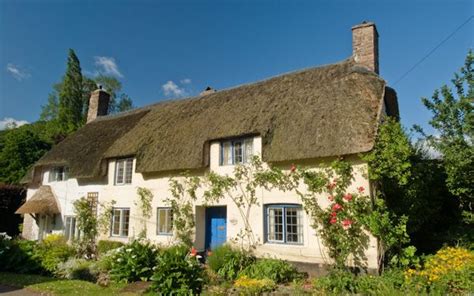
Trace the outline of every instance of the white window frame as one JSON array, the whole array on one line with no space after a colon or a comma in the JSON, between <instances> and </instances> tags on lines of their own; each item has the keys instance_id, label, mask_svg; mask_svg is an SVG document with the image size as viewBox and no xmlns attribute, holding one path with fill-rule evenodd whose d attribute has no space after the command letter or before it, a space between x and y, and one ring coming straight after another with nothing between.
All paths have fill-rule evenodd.
<instances>
[{"instance_id":1,"label":"white window frame","mask_svg":"<svg viewBox=\"0 0 474 296\"><path fill-rule=\"evenodd\" d=\"M157 235L172 235L173 233L173 212L171 207L158 207L157 210ZM169 231L160 231L162 224L161 226L160 219L161 215L165 215L165 222L164 229L166 229Z\"/></svg>"},{"instance_id":2,"label":"white window frame","mask_svg":"<svg viewBox=\"0 0 474 296\"><path fill-rule=\"evenodd\" d=\"M60 182L68 180L68 168L64 166L59 166L55 167L52 167L49 172L49 182Z\"/></svg>"},{"instance_id":3,"label":"white window frame","mask_svg":"<svg viewBox=\"0 0 474 296\"><path fill-rule=\"evenodd\" d=\"M220 166L232 165L249 163L251 159L254 154L254 137L247 137L245 138L239 138L220 142L220 156L219 162ZM237 160L236 154L236 147L240 147L239 150L241 153L240 160ZM228 159L224 159L225 151L226 147L229 147L227 158Z\"/></svg>"},{"instance_id":4,"label":"white window frame","mask_svg":"<svg viewBox=\"0 0 474 296\"><path fill-rule=\"evenodd\" d=\"M67 240L68 241L72 241L80 239L80 232L78 227L77 222L76 216L71 215L68 215L64 216L64 230L63 232L64 236ZM70 221L68 226L68 220Z\"/></svg>"},{"instance_id":5,"label":"white window frame","mask_svg":"<svg viewBox=\"0 0 474 296\"><path fill-rule=\"evenodd\" d=\"M110 235L113 237L128 237L129 235L130 221L130 208L122 208L114 207L112 209L111 226L111 230ZM118 233L115 233L115 227L114 227L116 215L116 211L119 211L119 229ZM128 211L128 221L125 221L125 212ZM127 225L126 229L125 228L125 224ZM126 234L125 231L126 230Z\"/></svg>"},{"instance_id":6,"label":"white window frame","mask_svg":"<svg viewBox=\"0 0 474 296\"><path fill-rule=\"evenodd\" d=\"M133 171L133 158L124 158L122 159L117 159L115 165L115 169L114 184L117 185L125 185L130 184L132 183ZM119 171L121 168L122 172L120 174Z\"/></svg>"},{"instance_id":7,"label":"white window frame","mask_svg":"<svg viewBox=\"0 0 474 296\"><path fill-rule=\"evenodd\" d=\"M304 213L301 205L291 204L269 204L265 206L265 241L269 243L283 244L298 245L304 245L304 225L303 223ZM270 219L275 218L270 215L271 210L280 210L282 214L282 232L281 234L282 238L280 239L271 238L271 234L276 232L270 228L275 225L275 221L271 222ZM297 210L297 216L296 233L293 232L289 233L288 226L294 226L294 224L289 224L287 219L288 217L288 212L291 210ZM288 235L295 235L295 233L297 237L297 241L290 240Z\"/></svg>"}]
</instances>

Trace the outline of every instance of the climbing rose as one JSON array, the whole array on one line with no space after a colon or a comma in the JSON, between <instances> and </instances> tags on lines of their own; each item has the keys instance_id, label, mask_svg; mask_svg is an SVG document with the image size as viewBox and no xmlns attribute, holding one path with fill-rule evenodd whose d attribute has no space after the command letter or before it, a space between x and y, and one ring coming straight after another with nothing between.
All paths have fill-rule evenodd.
<instances>
[{"instance_id":1,"label":"climbing rose","mask_svg":"<svg viewBox=\"0 0 474 296\"><path fill-rule=\"evenodd\" d=\"M360 186L362 187L358 187L359 194L360 193L361 193L365 190L364 187Z\"/></svg>"},{"instance_id":2,"label":"climbing rose","mask_svg":"<svg viewBox=\"0 0 474 296\"><path fill-rule=\"evenodd\" d=\"M328 199L331 201L335 200L334 199L334 196L330 195L329 197L328 195Z\"/></svg>"},{"instance_id":3,"label":"climbing rose","mask_svg":"<svg viewBox=\"0 0 474 296\"><path fill-rule=\"evenodd\" d=\"M197 251L193 246L190 253L190 255L193 257L197 255Z\"/></svg>"},{"instance_id":4,"label":"climbing rose","mask_svg":"<svg viewBox=\"0 0 474 296\"><path fill-rule=\"evenodd\" d=\"M344 196L343 198L348 201L351 201L353 197L352 194L349 193L345 195Z\"/></svg>"},{"instance_id":5,"label":"climbing rose","mask_svg":"<svg viewBox=\"0 0 474 296\"><path fill-rule=\"evenodd\" d=\"M296 166L293 164L292 163L290 170L291 172L295 172L296 170Z\"/></svg>"},{"instance_id":6,"label":"climbing rose","mask_svg":"<svg viewBox=\"0 0 474 296\"><path fill-rule=\"evenodd\" d=\"M342 224L345 229L349 228L351 226L352 222L350 219L346 219L342 221Z\"/></svg>"},{"instance_id":7,"label":"climbing rose","mask_svg":"<svg viewBox=\"0 0 474 296\"><path fill-rule=\"evenodd\" d=\"M330 223L333 224L335 224L337 222L337 218L335 217L334 217L330 219Z\"/></svg>"},{"instance_id":8,"label":"climbing rose","mask_svg":"<svg viewBox=\"0 0 474 296\"><path fill-rule=\"evenodd\" d=\"M337 214L336 212L331 212L331 217L335 217Z\"/></svg>"},{"instance_id":9,"label":"climbing rose","mask_svg":"<svg viewBox=\"0 0 474 296\"><path fill-rule=\"evenodd\" d=\"M335 188L336 187L336 183L331 183L327 185L327 189L331 190Z\"/></svg>"},{"instance_id":10,"label":"climbing rose","mask_svg":"<svg viewBox=\"0 0 474 296\"><path fill-rule=\"evenodd\" d=\"M335 211L342 209L342 206L339 204L337 203L333 205L332 210Z\"/></svg>"}]
</instances>

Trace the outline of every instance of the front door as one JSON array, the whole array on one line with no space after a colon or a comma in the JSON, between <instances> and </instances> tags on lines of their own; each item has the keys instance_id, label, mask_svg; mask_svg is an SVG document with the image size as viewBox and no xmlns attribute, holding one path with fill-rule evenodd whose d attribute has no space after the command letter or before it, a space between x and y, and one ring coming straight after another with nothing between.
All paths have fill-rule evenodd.
<instances>
[{"instance_id":1,"label":"front door","mask_svg":"<svg viewBox=\"0 0 474 296\"><path fill-rule=\"evenodd\" d=\"M218 207L210 207L206 208L206 232L205 249L213 249L225 243L226 239L226 206L220 206Z\"/></svg>"}]
</instances>

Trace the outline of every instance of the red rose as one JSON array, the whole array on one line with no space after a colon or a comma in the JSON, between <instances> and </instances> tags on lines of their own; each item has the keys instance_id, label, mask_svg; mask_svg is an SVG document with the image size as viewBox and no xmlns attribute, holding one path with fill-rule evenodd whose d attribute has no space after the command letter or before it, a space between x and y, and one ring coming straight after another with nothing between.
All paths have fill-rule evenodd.
<instances>
[{"instance_id":1,"label":"red rose","mask_svg":"<svg viewBox=\"0 0 474 296\"><path fill-rule=\"evenodd\" d=\"M339 204L337 203L332 206L332 210L335 211L342 209L342 206Z\"/></svg>"},{"instance_id":2,"label":"red rose","mask_svg":"<svg viewBox=\"0 0 474 296\"><path fill-rule=\"evenodd\" d=\"M342 222L343 227L345 228L349 228L351 226L352 222L350 219L344 219Z\"/></svg>"},{"instance_id":3,"label":"red rose","mask_svg":"<svg viewBox=\"0 0 474 296\"><path fill-rule=\"evenodd\" d=\"M335 217L334 217L330 219L330 223L333 224L335 224L337 222L337 218Z\"/></svg>"},{"instance_id":4,"label":"red rose","mask_svg":"<svg viewBox=\"0 0 474 296\"><path fill-rule=\"evenodd\" d=\"M364 187L360 186L362 187L358 187L358 189L359 193L365 192L363 191L365 190Z\"/></svg>"},{"instance_id":5,"label":"red rose","mask_svg":"<svg viewBox=\"0 0 474 296\"><path fill-rule=\"evenodd\" d=\"M331 217L334 217L338 214L335 212L331 212L330 216L331 214Z\"/></svg>"},{"instance_id":6,"label":"red rose","mask_svg":"<svg viewBox=\"0 0 474 296\"><path fill-rule=\"evenodd\" d=\"M296 166L293 164L292 163L290 170L291 172L295 172L296 170Z\"/></svg>"},{"instance_id":7,"label":"red rose","mask_svg":"<svg viewBox=\"0 0 474 296\"><path fill-rule=\"evenodd\" d=\"M349 193L345 195L344 196L343 198L348 201L352 200L353 197L352 194Z\"/></svg>"}]
</instances>

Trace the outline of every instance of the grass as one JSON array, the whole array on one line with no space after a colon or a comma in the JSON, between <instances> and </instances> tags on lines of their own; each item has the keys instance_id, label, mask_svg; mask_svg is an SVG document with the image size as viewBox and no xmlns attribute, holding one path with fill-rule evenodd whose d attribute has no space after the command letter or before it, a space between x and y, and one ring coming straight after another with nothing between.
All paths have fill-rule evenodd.
<instances>
[{"instance_id":1,"label":"grass","mask_svg":"<svg viewBox=\"0 0 474 296\"><path fill-rule=\"evenodd\" d=\"M116 283L112 284L108 287L102 287L96 284L90 282L78 280L70 280L56 279L44 276L8 273L0 272L0 284L14 287L25 288L34 291L56 295L102 295L106 296L109 295L138 295L135 293L130 292L124 293L120 291L127 285L123 283Z\"/></svg>"}]
</instances>

